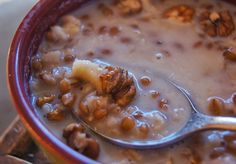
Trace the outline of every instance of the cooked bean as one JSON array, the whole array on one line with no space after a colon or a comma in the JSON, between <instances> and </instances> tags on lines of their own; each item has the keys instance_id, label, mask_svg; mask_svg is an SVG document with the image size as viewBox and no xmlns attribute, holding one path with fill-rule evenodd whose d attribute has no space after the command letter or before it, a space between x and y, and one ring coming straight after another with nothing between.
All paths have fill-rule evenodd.
<instances>
[{"instance_id":1,"label":"cooked bean","mask_svg":"<svg viewBox=\"0 0 236 164\"><path fill-rule=\"evenodd\" d=\"M224 111L224 104L223 100L222 100L218 98L213 98L209 100L208 105L208 109L211 114L216 115L221 115Z\"/></svg>"},{"instance_id":2,"label":"cooked bean","mask_svg":"<svg viewBox=\"0 0 236 164\"><path fill-rule=\"evenodd\" d=\"M107 117L107 113L108 114L106 109L96 109L93 114L94 114L95 119L101 119L105 117L106 115Z\"/></svg>"},{"instance_id":3,"label":"cooked bean","mask_svg":"<svg viewBox=\"0 0 236 164\"><path fill-rule=\"evenodd\" d=\"M145 135L147 135L149 131L149 127L148 124L144 123L139 127L140 132L141 132Z\"/></svg>"},{"instance_id":4,"label":"cooked bean","mask_svg":"<svg viewBox=\"0 0 236 164\"><path fill-rule=\"evenodd\" d=\"M135 125L135 122L133 118L128 116L126 117L124 117L121 122L121 126L122 130L127 131L129 131L133 129Z\"/></svg>"},{"instance_id":5,"label":"cooked bean","mask_svg":"<svg viewBox=\"0 0 236 164\"><path fill-rule=\"evenodd\" d=\"M65 111L61 108L60 107L56 107L54 110L46 114L47 119L51 121L60 121L64 119L65 115Z\"/></svg>"},{"instance_id":6,"label":"cooked bean","mask_svg":"<svg viewBox=\"0 0 236 164\"><path fill-rule=\"evenodd\" d=\"M117 36L120 32L119 28L114 26L115 27L111 27L109 31L110 36Z\"/></svg>"},{"instance_id":7,"label":"cooked bean","mask_svg":"<svg viewBox=\"0 0 236 164\"><path fill-rule=\"evenodd\" d=\"M147 76L142 76L140 80L140 81L143 86L147 86L150 85L151 81L151 78Z\"/></svg>"}]
</instances>

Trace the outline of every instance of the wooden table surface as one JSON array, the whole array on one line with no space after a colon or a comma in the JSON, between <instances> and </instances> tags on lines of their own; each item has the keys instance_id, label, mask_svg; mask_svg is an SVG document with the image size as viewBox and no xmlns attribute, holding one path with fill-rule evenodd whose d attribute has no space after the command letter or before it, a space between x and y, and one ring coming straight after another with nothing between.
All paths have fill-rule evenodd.
<instances>
[{"instance_id":1,"label":"wooden table surface","mask_svg":"<svg viewBox=\"0 0 236 164\"><path fill-rule=\"evenodd\" d=\"M28 164L32 163L37 164L49 164L50 162L48 161L46 157L41 150L39 150L37 146L32 139L29 134L20 120L18 116L17 116L7 128L0 137L0 163L3 164L22 164L20 163Z\"/></svg>"}]
</instances>

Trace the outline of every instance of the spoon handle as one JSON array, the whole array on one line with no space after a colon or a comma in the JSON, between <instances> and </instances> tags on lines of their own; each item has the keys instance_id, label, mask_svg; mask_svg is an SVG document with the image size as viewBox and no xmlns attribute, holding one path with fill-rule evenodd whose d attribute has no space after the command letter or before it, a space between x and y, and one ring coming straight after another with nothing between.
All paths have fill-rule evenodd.
<instances>
[{"instance_id":1,"label":"spoon handle","mask_svg":"<svg viewBox=\"0 0 236 164\"><path fill-rule=\"evenodd\" d=\"M192 128L199 130L208 130L212 129L221 130L231 130L236 131L236 118L231 117L217 116L211 116L200 113L195 113L193 119L196 119L192 121L196 123L194 124L193 122Z\"/></svg>"}]
</instances>

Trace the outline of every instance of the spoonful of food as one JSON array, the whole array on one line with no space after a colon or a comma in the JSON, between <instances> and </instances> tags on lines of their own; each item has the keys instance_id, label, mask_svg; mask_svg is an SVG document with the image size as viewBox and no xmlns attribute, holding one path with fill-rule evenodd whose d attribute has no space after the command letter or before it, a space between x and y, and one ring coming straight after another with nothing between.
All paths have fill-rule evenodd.
<instances>
[{"instance_id":1,"label":"spoonful of food","mask_svg":"<svg viewBox=\"0 0 236 164\"><path fill-rule=\"evenodd\" d=\"M124 147L142 149L158 148L167 146L176 142L196 132L208 130L236 130L236 119L231 117L209 116L199 112L190 95L187 91L176 83L162 76L159 77L175 92L176 92L185 99L188 104L189 111L189 116L182 127L173 132L158 138L143 139L132 137L128 139L114 135L109 135L105 132L112 129L106 129L102 131L95 124L91 124L93 117L97 117L99 119L103 118L107 116L109 111L102 108L109 100L113 102L109 108L112 107L112 110L116 109L118 113L122 113L121 108L119 107L123 107L130 103L136 92L133 79L129 76L128 72L121 69L116 69L109 66L104 69L97 64L87 61L82 61L76 60L73 66L72 73L73 77L78 77L85 81L93 83L97 91L90 96L88 101L90 101L94 104L93 100L97 100L98 104L95 104L95 107L99 106L104 110L99 110L99 112L95 109L91 112L91 106L86 102L81 101L80 106L80 110L73 110L72 114L74 118L95 134L106 140L110 142ZM134 126L131 120L127 117L128 128ZM154 115L155 118L161 118L161 115ZM113 76L114 72L118 73L118 80L117 76ZM105 96L111 93L116 96ZM104 83L108 84L108 82L110 87L104 86ZM89 115L92 113L96 113L95 116ZM107 92L104 95L104 89ZM107 125L110 123L106 121ZM103 83L100 83L101 79ZM116 104L119 104L117 108ZM115 115L118 117L120 115Z\"/></svg>"}]
</instances>

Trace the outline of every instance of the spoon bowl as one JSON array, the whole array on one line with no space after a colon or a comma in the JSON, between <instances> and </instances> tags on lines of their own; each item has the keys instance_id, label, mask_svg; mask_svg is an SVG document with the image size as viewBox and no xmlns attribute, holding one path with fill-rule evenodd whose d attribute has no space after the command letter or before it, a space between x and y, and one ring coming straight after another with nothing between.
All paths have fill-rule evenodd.
<instances>
[{"instance_id":1,"label":"spoon bowl","mask_svg":"<svg viewBox=\"0 0 236 164\"><path fill-rule=\"evenodd\" d=\"M196 107L188 91L174 82L169 80L165 80L177 89L187 100L190 105L191 109L191 113L189 118L185 125L184 125L182 129L164 137L159 139L153 140L131 140L119 139L111 137L100 132L94 128L92 127L82 119L75 114L73 112L72 114L75 119L81 123L88 129L96 135L97 135L106 140L112 143L123 147L139 149L143 149L158 148L165 147L171 144L175 143L192 134L196 132L210 130L236 130L236 118L229 117L213 116L206 115L202 113L200 113L198 109Z\"/></svg>"}]
</instances>

